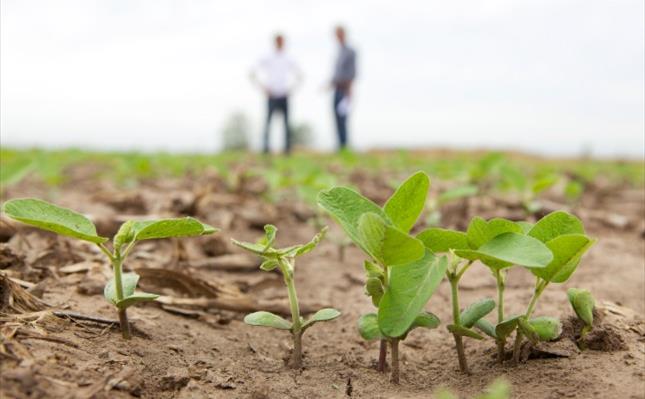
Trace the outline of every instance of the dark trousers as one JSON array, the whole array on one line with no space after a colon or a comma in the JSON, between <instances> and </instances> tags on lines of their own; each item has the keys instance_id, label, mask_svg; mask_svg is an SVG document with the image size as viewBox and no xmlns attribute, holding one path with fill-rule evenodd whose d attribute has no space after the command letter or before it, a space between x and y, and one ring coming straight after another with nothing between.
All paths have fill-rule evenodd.
<instances>
[{"instance_id":1,"label":"dark trousers","mask_svg":"<svg viewBox=\"0 0 645 399\"><path fill-rule=\"evenodd\" d=\"M291 133L289 125L288 110L288 97L268 97L268 111L264 133L263 152L268 154L269 152L270 123L273 115L276 110L283 114L285 133L285 153L289 154L291 150Z\"/></svg>"},{"instance_id":2,"label":"dark trousers","mask_svg":"<svg viewBox=\"0 0 645 399\"><path fill-rule=\"evenodd\" d=\"M334 93L333 104L334 114L335 118L339 149L341 150L347 147L348 138L347 125L347 115L339 113L338 108L338 104L342 101L346 94L343 90L336 89Z\"/></svg>"}]
</instances>

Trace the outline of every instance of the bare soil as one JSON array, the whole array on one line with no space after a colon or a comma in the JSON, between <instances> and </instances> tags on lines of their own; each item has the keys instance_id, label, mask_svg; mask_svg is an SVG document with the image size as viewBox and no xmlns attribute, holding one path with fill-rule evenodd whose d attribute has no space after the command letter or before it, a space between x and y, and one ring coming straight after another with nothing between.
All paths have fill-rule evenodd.
<instances>
[{"instance_id":1,"label":"bare soil","mask_svg":"<svg viewBox=\"0 0 645 399\"><path fill-rule=\"evenodd\" d=\"M0 287L0 397L13 398L427 398L440 387L448 387L463 397L471 397L500 375L513 384L513 398L645 398L645 282L643 224L645 195L642 190L625 187L595 188L586 193L580 205L573 209L585 222L590 234L599 239L568 283L549 287L540 301L535 315L559 316L566 326L561 340L526 350L527 360L516 367L496 365L493 341L465 341L472 375L460 374L451 337L443 325L434 330L415 330L401 346L402 384L394 385L375 369L379 343L362 341L355 326L360 315L374 310L368 297L363 294L362 253L351 246L342 261L335 243L343 234L331 220L328 240L296 264L296 285L304 307L313 310L326 305L342 310L341 318L309 329L304 337L304 369L295 371L285 366L291 346L289 333L248 326L241 321L246 312L268 308L286 313L286 294L279 275L258 270L256 261L240 255L229 243L230 238L253 240L260 236L262 224L270 222L279 226L278 240L282 245L307 241L315 232L309 207L286 199L273 205L261 199L266 188L261 181L248 181L232 190L214 174L187 181L163 180L146 182L132 191L117 188L108 182L91 180L80 171L70 171L75 178L54 192L37 181L28 180L10 189L5 197L38 196L92 215L103 235L112 234L124 219L149 215L194 215L224 230L215 237L141 244L126 267L142 274L141 288L163 294L166 301L133 307L128 312L136 333L131 341L122 340L117 325L80 319L74 313L115 320L117 314L102 296L102 287L110 274L109 266L92 246L26 228L3 219L0 229L0 272L12 279ZM444 226L464 226L472 215L515 217L521 212L512 199L487 198L468 199L444 208ZM567 287L590 288L598 303L596 326L585 351L579 351L571 339L577 331L566 296ZM506 314L521 313L531 297L533 280L529 272L516 267L508 275ZM495 282L484 267L476 265L464 277L461 288L463 306L486 296L495 297ZM384 179L360 176L354 182L378 203L390 194ZM427 306L443 320L450 320L449 286L445 282ZM43 303L25 301L15 281ZM560 198L549 198L549 207L562 202Z\"/></svg>"}]
</instances>

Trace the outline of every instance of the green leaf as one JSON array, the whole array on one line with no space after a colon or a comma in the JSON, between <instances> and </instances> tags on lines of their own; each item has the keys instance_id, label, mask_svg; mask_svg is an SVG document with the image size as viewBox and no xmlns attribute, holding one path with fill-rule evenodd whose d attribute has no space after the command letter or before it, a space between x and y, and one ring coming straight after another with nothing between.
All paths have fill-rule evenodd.
<instances>
[{"instance_id":1,"label":"green leaf","mask_svg":"<svg viewBox=\"0 0 645 399\"><path fill-rule=\"evenodd\" d=\"M538 337L542 341L550 341L555 339L559 337L562 331L562 325L560 321L556 318L550 317L538 317L530 320L529 323L532 326Z\"/></svg>"},{"instance_id":2,"label":"green leaf","mask_svg":"<svg viewBox=\"0 0 645 399\"><path fill-rule=\"evenodd\" d=\"M536 344L539 340L539 336L537 332L533 326L528 322L524 316L517 318L518 328L529 341Z\"/></svg>"},{"instance_id":3,"label":"green leaf","mask_svg":"<svg viewBox=\"0 0 645 399\"><path fill-rule=\"evenodd\" d=\"M456 335L468 337L479 340L483 340L481 339L485 338L473 330L470 329L463 326L451 324L447 326L448 331Z\"/></svg>"},{"instance_id":4,"label":"green leaf","mask_svg":"<svg viewBox=\"0 0 645 399\"><path fill-rule=\"evenodd\" d=\"M395 192L389 199L384 206L384 211L394 225L402 231L407 233L413 227L424 208L429 187L430 181L428 177L425 173L420 171L411 176L401 184Z\"/></svg>"},{"instance_id":5,"label":"green leaf","mask_svg":"<svg viewBox=\"0 0 645 399\"><path fill-rule=\"evenodd\" d=\"M341 226L346 233L355 244L365 251L369 253L365 248L358 231L359 219L363 214L370 212L378 215L387 221L387 216L380 207L368 199L356 192L346 187L336 187L328 190L320 192L318 196L318 204L329 213Z\"/></svg>"},{"instance_id":6,"label":"green leaf","mask_svg":"<svg viewBox=\"0 0 645 399\"><path fill-rule=\"evenodd\" d=\"M342 314L338 310L331 308L325 308L319 310L306 321L302 326L303 330L308 328L314 324L318 322L330 321L340 316Z\"/></svg>"},{"instance_id":7,"label":"green leaf","mask_svg":"<svg viewBox=\"0 0 645 399\"><path fill-rule=\"evenodd\" d=\"M528 235L537 239L545 243L561 235L568 234L585 234L584 228L581 221L575 216L563 211L555 211L540 219L529 232Z\"/></svg>"},{"instance_id":8,"label":"green leaf","mask_svg":"<svg viewBox=\"0 0 645 399\"><path fill-rule=\"evenodd\" d=\"M383 279L384 275L384 270L378 265L374 263L369 261L365 261L364 264L364 269L366 272L368 277L376 277L380 279Z\"/></svg>"},{"instance_id":9,"label":"green leaf","mask_svg":"<svg viewBox=\"0 0 645 399\"><path fill-rule=\"evenodd\" d=\"M591 327L593 324L593 311L595 304L594 298L588 290L575 288L571 288L567 290L567 295L572 307L579 319L583 321L587 326Z\"/></svg>"},{"instance_id":10,"label":"green leaf","mask_svg":"<svg viewBox=\"0 0 645 399\"><path fill-rule=\"evenodd\" d=\"M424 256L425 249L422 242L395 228L386 224L384 220L376 214L372 213L364 213L359 220L359 234L368 254L383 265L391 266L402 265L418 260Z\"/></svg>"},{"instance_id":11,"label":"green leaf","mask_svg":"<svg viewBox=\"0 0 645 399\"><path fill-rule=\"evenodd\" d=\"M384 289L381 278L376 277L369 277L366 282L365 287L366 292L372 299L373 304L377 307L384 293Z\"/></svg>"},{"instance_id":12,"label":"green leaf","mask_svg":"<svg viewBox=\"0 0 645 399\"><path fill-rule=\"evenodd\" d=\"M427 250L425 256L419 260L404 266L391 269L389 286L379 304L378 317L378 324L382 333L389 337L398 337L404 334L409 328L418 314L422 311L428 301L443 279L448 264L446 256L437 257Z\"/></svg>"},{"instance_id":13,"label":"green leaf","mask_svg":"<svg viewBox=\"0 0 645 399\"><path fill-rule=\"evenodd\" d=\"M156 294L142 292L138 292L131 295L116 303L116 307L120 309L124 309L133 305L140 302L149 301L154 301L160 296Z\"/></svg>"},{"instance_id":14,"label":"green leaf","mask_svg":"<svg viewBox=\"0 0 645 399\"><path fill-rule=\"evenodd\" d=\"M358 329L360 334L362 338L368 341L379 339L382 339L383 337L379 329L378 322L378 316L374 313L370 313L361 316L358 321Z\"/></svg>"},{"instance_id":15,"label":"green leaf","mask_svg":"<svg viewBox=\"0 0 645 399\"><path fill-rule=\"evenodd\" d=\"M462 311L460 317L460 321L463 326L467 328L473 327L477 321L484 317L492 311L495 307L495 301L490 298L484 298L472 304Z\"/></svg>"},{"instance_id":16,"label":"green leaf","mask_svg":"<svg viewBox=\"0 0 645 399\"><path fill-rule=\"evenodd\" d=\"M265 245L264 246L265 251L272 247L276 237L277 229L274 225L268 224L264 226L265 236L265 237L261 243Z\"/></svg>"},{"instance_id":17,"label":"green leaf","mask_svg":"<svg viewBox=\"0 0 645 399\"><path fill-rule=\"evenodd\" d=\"M264 271L271 271L278 267L279 263L276 259L265 259L260 266L260 269Z\"/></svg>"},{"instance_id":18,"label":"green leaf","mask_svg":"<svg viewBox=\"0 0 645 399\"><path fill-rule=\"evenodd\" d=\"M205 235L215 233L218 229L202 223L196 219L191 217L176 218L142 221L135 221L132 226L133 240L138 241L150 239L158 239L174 237L181 237Z\"/></svg>"},{"instance_id":19,"label":"green leaf","mask_svg":"<svg viewBox=\"0 0 645 399\"><path fill-rule=\"evenodd\" d=\"M476 195L478 191L478 187L473 185L466 185L457 187L444 191L438 196L437 201L440 206L444 204L460 198L470 197Z\"/></svg>"},{"instance_id":20,"label":"green leaf","mask_svg":"<svg viewBox=\"0 0 645 399\"><path fill-rule=\"evenodd\" d=\"M135 291L140 277L135 273L131 272L129 273L122 273L121 277L121 281L123 289L123 299L133 295ZM117 295L116 286L116 282L113 276L107 283L104 289L104 297L111 303L116 306L119 302Z\"/></svg>"},{"instance_id":21,"label":"green leaf","mask_svg":"<svg viewBox=\"0 0 645 399\"><path fill-rule=\"evenodd\" d=\"M548 175L540 178L533 183L531 192L535 195L539 194L553 186L558 180L558 175Z\"/></svg>"},{"instance_id":22,"label":"green leaf","mask_svg":"<svg viewBox=\"0 0 645 399\"><path fill-rule=\"evenodd\" d=\"M97 235L96 228L94 224L86 217L72 210L54 205L38 199L27 198L23 199L15 199L5 202L2 207L2 211L9 217L20 222L59 234L99 244L107 241L109 239Z\"/></svg>"},{"instance_id":23,"label":"green leaf","mask_svg":"<svg viewBox=\"0 0 645 399\"><path fill-rule=\"evenodd\" d=\"M496 339L497 337L495 330L495 326L490 322L487 320L482 318L475 323L475 327L476 327L481 331L487 335L491 337Z\"/></svg>"},{"instance_id":24,"label":"green leaf","mask_svg":"<svg viewBox=\"0 0 645 399\"><path fill-rule=\"evenodd\" d=\"M546 244L553 254L553 260L544 268L531 270L533 274L549 282L560 283L566 282L576 269L584 253L596 242L583 234L565 234L557 237L547 242Z\"/></svg>"},{"instance_id":25,"label":"green leaf","mask_svg":"<svg viewBox=\"0 0 645 399\"><path fill-rule=\"evenodd\" d=\"M321 229L321 231L314 236L311 241L303 245L299 246L294 255L295 256L299 256L307 253L314 249L321 241L324 237L328 229L326 226Z\"/></svg>"},{"instance_id":26,"label":"green leaf","mask_svg":"<svg viewBox=\"0 0 645 399\"><path fill-rule=\"evenodd\" d=\"M502 378L498 378L491 384L486 388L486 392L482 394L475 397L474 399L510 399L511 395L511 385L506 381Z\"/></svg>"},{"instance_id":27,"label":"green leaf","mask_svg":"<svg viewBox=\"0 0 645 399\"><path fill-rule=\"evenodd\" d=\"M486 221L479 217L474 217L469 224L467 231L467 237L469 245L471 249L477 249L499 235L510 232L517 233L522 233L522 227L515 223L509 220L500 218L496 218Z\"/></svg>"},{"instance_id":28,"label":"green leaf","mask_svg":"<svg viewBox=\"0 0 645 399\"><path fill-rule=\"evenodd\" d=\"M523 316L517 315L509 318L499 323L495 327L495 336L498 338L503 340L507 338L517 327L519 318Z\"/></svg>"},{"instance_id":29,"label":"green leaf","mask_svg":"<svg viewBox=\"0 0 645 399\"><path fill-rule=\"evenodd\" d=\"M430 312L423 311L417 315L409 329L408 332L416 328L421 328L432 329L437 328L440 324L440 320L437 316Z\"/></svg>"},{"instance_id":30,"label":"green leaf","mask_svg":"<svg viewBox=\"0 0 645 399\"><path fill-rule=\"evenodd\" d=\"M272 254L276 254L275 250L270 248L266 249L264 244L258 243L253 243L238 241L234 239L230 240L237 246L251 252L261 256Z\"/></svg>"},{"instance_id":31,"label":"green leaf","mask_svg":"<svg viewBox=\"0 0 645 399\"><path fill-rule=\"evenodd\" d=\"M476 250L456 250L455 254L463 258L471 260L479 260L488 266L494 268L499 269L511 266L515 264L530 268L535 268L544 267L552 261L553 256L550 250L541 242L534 238L516 233L504 233L497 236L480 247Z\"/></svg>"},{"instance_id":32,"label":"green leaf","mask_svg":"<svg viewBox=\"0 0 645 399\"><path fill-rule=\"evenodd\" d=\"M567 182L567 183L564 189L564 194L566 198L570 201L575 201L579 199L584 192L585 188L584 184L578 181L575 180Z\"/></svg>"},{"instance_id":33,"label":"green leaf","mask_svg":"<svg viewBox=\"0 0 645 399\"><path fill-rule=\"evenodd\" d=\"M8 187L20 181L30 172L34 169L34 161L27 159L19 159L12 162L3 162L0 168L0 191L4 190Z\"/></svg>"},{"instance_id":34,"label":"green leaf","mask_svg":"<svg viewBox=\"0 0 645 399\"><path fill-rule=\"evenodd\" d=\"M289 330L292 328L292 323L279 316L267 311L259 311L246 315L244 318L244 322L250 325L257 326L271 327L276 329Z\"/></svg>"},{"instance_id":35,"label":"green leaf","mask_svg":"<svg viewBox=\"0 0 645 399\"><path fill-rule=\"evenodd\" d=\"M423 231L416 236L416 238L422 241L426 247L435 253L447 252L452 249L469 249L469 247L466 233L457 231L439 228L430 228Z\"/></svg>"},{"instance_id":36,"label":"green leaf","mask_svg":"<svg viewBox=\"0 0 645 399\"><path fill-rule=\"evenodd\" d=\"M133 225L136 223L133 221L127 221L121 225L116 235L114 236L113 241L115 249L120 250L121 247L126 244L133 241L134 237Z\"/></svg>"}]
</instances>

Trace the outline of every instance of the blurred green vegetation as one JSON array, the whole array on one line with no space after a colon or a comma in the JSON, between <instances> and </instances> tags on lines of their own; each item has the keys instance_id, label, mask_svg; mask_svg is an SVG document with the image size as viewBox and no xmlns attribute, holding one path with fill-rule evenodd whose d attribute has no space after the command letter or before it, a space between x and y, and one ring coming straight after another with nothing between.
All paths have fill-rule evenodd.
<instances>
[{"instance_id":1,"label":"blurred green vegetation","mask_svg":"<svg viewBox=\"0 0 645 399\"><path fill-rule=\"evenodd\" d=\"M350 174L358 169L366 174L381 175L395 182L396 175L422 169L433 178L452 182L458 191L445 193L445 197L496 192L516 192L530 208L538 195L559 182L563 182L565 196L574 202L589 185L601 178L613 185L643 186L645 181L645 167L643 161L579 159L549 159L514 153L449 151L393 151L331 154L303 152L287 157L269 157L246 152L226 152L212 155L202 154L145 153L133 152L97 152L74 149L56 150L1 148L0 153L0 191L32 174L53 187L65 183L74 167L85 165L84 178L108 179L123 187L135 187L139 182L152 179L198 175L208 169L215 169L227 182L237 179L240 173L250 176L262 176L269 185L271 200L278 200L283 189L292 188L307 202L313 202L317 191L339 184L348 184Z\"/></svg>"}]
</instances>

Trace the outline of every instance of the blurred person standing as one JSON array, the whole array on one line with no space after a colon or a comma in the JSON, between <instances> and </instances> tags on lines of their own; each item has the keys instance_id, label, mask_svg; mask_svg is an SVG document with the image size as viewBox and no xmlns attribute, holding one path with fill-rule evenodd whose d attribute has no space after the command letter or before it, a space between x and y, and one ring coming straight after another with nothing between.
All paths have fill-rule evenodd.
<instances>
[{"instance_id":1,"label":"blurred person standing","mask_svg":"<svg viewBox=\"0 0 645 399\"><path fill-rule=\"evenodd\" d=\"M347 147L348 143L348 136L347 121L350 110L352 91L352 84L356 77L356 51L346 43L346 32L343 26L337 26L334 32L339 46L339 50L334 67L333 75L331 84L334 90L333 101L333 108L338 139L338 146L341 151Z\"/></svg>"},{"instance_id":2,"label":"blurred person standing","mask_svg":"<svg viewBox=\"0 0 645 399\"><path fill-rule=\"evenodd\" d=\"M267 99L267 115L263 135L263 153L269 154L270 128L271 120L274 113L278 112L282 113L284 121L285 137L285 154L290 154L292 145L291 132L289 121L289 104L288 97L296 86L301 82L302 76L299 69L294 61L286 52L284 48L285 39L281 33L274 36L274 49L268 54L260 59L251 72L251 79L254 84L261 88Z\"/></svg>"}]
</instances>

